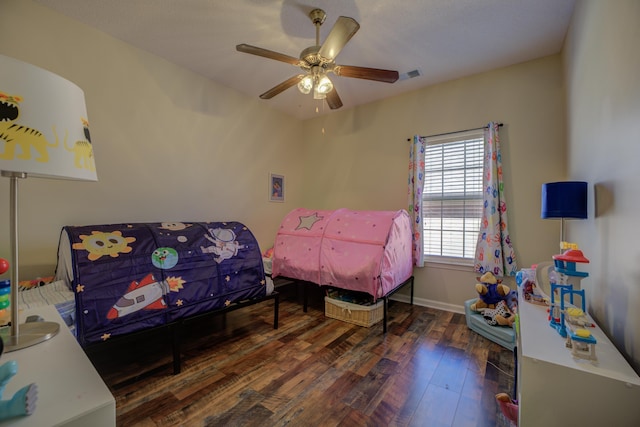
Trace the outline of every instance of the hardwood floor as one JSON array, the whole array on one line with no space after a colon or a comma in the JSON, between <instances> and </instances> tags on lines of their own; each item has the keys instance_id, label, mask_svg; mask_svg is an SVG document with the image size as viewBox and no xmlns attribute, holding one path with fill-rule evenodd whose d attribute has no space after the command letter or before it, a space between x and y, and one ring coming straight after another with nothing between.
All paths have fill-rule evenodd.
<instances>
[{"instance_id":1,"label":"hardwood floor","mask_svg":"<svg viewBox=\"0 0 640 427\"><path fill-rule=\"evenodd\" d=\"M464 315L396 302L389 304L390 320L388 334L382 335L382 323L366 328L325 317L321 298L315 298L305 314L295 292L286 292L281 296L279 329L273 330L273 301L265 302L220 316L204 318L194 322L184 333L182 373L172 375L170 346L161 337L152 336L102 350L89 356L116 398L118 426L477 426L509 426L494 400L497 392L513 393L514 354L474 333L466 327Z\"/></svg>"}]
</instances>

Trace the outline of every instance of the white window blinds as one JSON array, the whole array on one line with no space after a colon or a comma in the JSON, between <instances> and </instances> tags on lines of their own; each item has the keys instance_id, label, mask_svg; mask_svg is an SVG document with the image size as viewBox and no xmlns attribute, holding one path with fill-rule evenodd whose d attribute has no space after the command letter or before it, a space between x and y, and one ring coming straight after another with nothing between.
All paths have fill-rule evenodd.
<instances>
[{"instance_id":1,"label":"white window blinds","mask_svg":"<svg viewBox=\"0 0 640 427\"><path fill-rule=\"evenodd\" d=\"M428 256L473 259L482 215L482 204L484 139L483 130L427 138L425 156L425 175L423 195L424 239L424 255Z\"/></svg>"}]
</instances>

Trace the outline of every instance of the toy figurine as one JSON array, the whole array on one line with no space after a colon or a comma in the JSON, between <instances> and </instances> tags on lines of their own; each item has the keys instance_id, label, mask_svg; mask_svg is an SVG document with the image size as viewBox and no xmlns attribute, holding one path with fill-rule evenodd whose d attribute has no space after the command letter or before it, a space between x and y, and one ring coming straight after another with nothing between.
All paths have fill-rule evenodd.
<instances>
[{"instance_id":1,"label":"toy figurine","mask_svg":"<svg viewBox=\"0 0 640 427\"><path fill-rule=\"evenodd\" d=\"M37 398L37 387L35 383L31 383L17 391L10 400L0 400L0 421L18 416L31 415L35 410ZM0 399L6 386L17 372L18 366L16 361L11 360L0 366ZM4 348L3 342L0 338L0 356Z\"/></svg>"},{"instance_id":2,"label":"toy figurine","mask_svg":"<svg viewBox=\"0 0 640 427\"><path fill-rule=\"evenodd\" d=\"M31 383L16 392L10 400L0 400L0 420L26 415L30 415L35 411L37 396L37 387L35 383ZM17 362L11 360L0 366L0 398L4 389L11 379L17 372Z\"/></svg>"}]
</instances>

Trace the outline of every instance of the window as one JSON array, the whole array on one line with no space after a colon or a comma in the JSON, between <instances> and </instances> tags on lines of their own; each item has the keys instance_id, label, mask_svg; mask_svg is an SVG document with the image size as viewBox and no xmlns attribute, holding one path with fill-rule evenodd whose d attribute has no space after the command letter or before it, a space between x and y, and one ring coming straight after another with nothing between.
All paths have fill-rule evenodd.
<instances>
[{"instance_id":1,"label":"window","mask_svg":"<svg viewBox=\"0 0 640 427\"><path fill-rule=\"evenodd\" d=\"M425 174L423 194L424 246L425 259L447 260L466 263L473 260L482 216L483 196L483 174L484 132L481 130L462 132L439 137L428 137L426 141L425 160Z\"/></svg>"}]
</instances>

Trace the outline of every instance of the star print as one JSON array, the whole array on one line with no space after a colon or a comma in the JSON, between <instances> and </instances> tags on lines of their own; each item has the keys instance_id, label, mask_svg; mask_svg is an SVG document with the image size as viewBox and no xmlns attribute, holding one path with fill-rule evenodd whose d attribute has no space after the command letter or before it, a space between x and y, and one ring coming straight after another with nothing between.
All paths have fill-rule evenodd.
<instances>
[{"instance_id":1,"label":"star print","mask_svg":"<svg viewBox=\"0 0 640 427\"><path fill-rule=\"evenodd\" d=\"M183 305L183 301L184 300L181 299L177 300L176 305L180 307L181 306Z\"/></svg>"},{"instance_id":2,"label":"star print","mask_svg":"<svg viewBox=\"0 0 640 427\"><path fill-rule=\"evenodd\" d=\"M78 284L76 288L77 293L83 292L84 290L84 285Z\"/></svg>"},{"instance_id":3,"label":"star print","mask_svg":"<svg viewBox=\"0 0 640 427\"><path fill-rule=\"evenodd\" d=\"M318 216L316 212L312 215L306 216L300 216L299 219L300 222L296 228L296 230L304 228L311 230L314 224L319 221L323 219L323 217Z\"/></svg>"},{"instance_id":4,"label":"star print","mask_svg":"<svg viewBox=\"0 0 640 427\"><path fill-rule=\"evenodd\" d=\"M231 305L231 301L230 300L226 300L225 302L225 306L227 306L227 307Z\"/></svg>"},{"instance_id":5,"label":"star print","mask_svg":"<svg viewBox=\"0 0 640 427\"><path fill-rule=\"evenodd\" d=\"M225 281L228 282L230 281L230 277L228 274L225 278Z\"/></svg>"},{"instance_id":6,"label":"star print","mask_svg":"<svg viewBox=\"0 0 640 427\"><path fill-rule=\"evenodd\" d=\"M260 283L261 285L265 285L265 280L261 280Z\"/></svg>"},{"instance_id":7,"label":"star print","mask_svg":"<svg viewBox=\"0 0 640 427\"><path fill-rule=\"evenodd\" d=\"M104 333L101 337L102 340L105 341L111 337L111 334L109 333Z\"/></svg>"}]
</instances>

